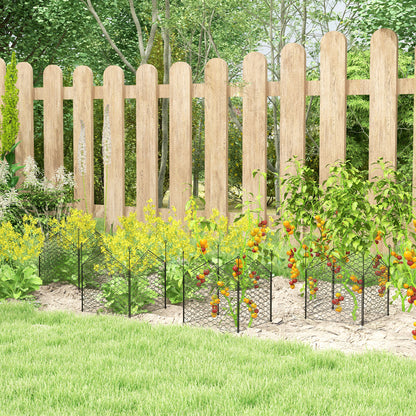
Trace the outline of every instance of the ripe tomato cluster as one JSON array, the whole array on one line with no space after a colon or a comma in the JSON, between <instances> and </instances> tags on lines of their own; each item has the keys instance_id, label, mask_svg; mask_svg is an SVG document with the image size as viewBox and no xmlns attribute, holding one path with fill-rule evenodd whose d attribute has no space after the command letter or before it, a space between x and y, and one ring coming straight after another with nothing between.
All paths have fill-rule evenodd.
<instances>
[{"instance_id":1,"label":"ripe tomato cluster","mask_svg":"<svg viewBox=\"0 0 416 416\"><path fill-rule=\"evenodd\" d=\"M291 222L287 221L283 221L283 226L285 227L288 234L291 235L294 233L295 226L289 223Z\"/></svg>"},{"instance_id":2,"label":"ripe tomato cluster","mask_svg":"<svg viewBox=\"0 0 416 416\"><path fill-rule=\"evenodd\" d=\"M407 289L406 295L408 298L408 303L413 304L415 303L416 299L416 288L413 286L409 286L408 284L404 284L403 286L406 290Z\"/></svg>"},{"instance_id":3,"label":"ripe tomato cluster","mask_svg":"<svg viewBox=\"0 0 416 416\"><path fill-rule=\"evenodd\" d=\"M258 251L260 243L265 239L267 231L265 227L267 226L267 220L262 220L258 225L258 227L254 228L250 233L253 238L249 240L247 244L254 253Z\"/></svg>"},{"instance_id":4,"label":"ripe tomato cluster","mask_svg":"<svg viewBox=\"0 0 416 416\"><path fill-rule=\"evenodd\" d=\"M378 277L379 275L378 282L379 287L378 292L380 297L384 297L386 289L386 284L388 280L388 270L385 265L381 265L379 269L374 272ZM374 261L373 269L374 268L378 269L380 263L381 255L377 255ZM397 253L392 252L395 254Z\"/></svg>"},{"instance_id":5,"label":"ripe tomato cluster","mask_svg":"<svg viewBox=\"0 0 416 416\"><path fill-rule=\"evenodd\" d=\"M244 298L243 301L246 304L251 315L251 318L255 319L258 316L259 310L257 306L253 301L248 298Z\"/></svg>"},{"instance_id":6,"label":"ripe tomato cluster","mask_svg":"<svg viewBox=\"0 0 416 416\"><path fill-rule=\"evenodd\" d=\"M216 318L218 313L219 308L220 300L216 295L212 295L210 304L212 307L211 316L214 318Z\"/></svg>"},{"instance_id":7,"label":"ripe tomato cluster","mask_svg":"<svg viewBox=\"0 0 416 416\"><path fill-rule=\"evenodd\" d=\"M363 288L362 283L363 283L362 279L358 279L355 275L351 275L350 278L356 284L352 286L352 290L357 293L360 294L362 293Z\"/></svg>"},{"instance_id":8,"label":"ripe tomato cluster","mask_svg":"<svg viewBox=\"0 0 416 416\"><path fill-rule=\"evenodd\" d=\"M415 339L416 341L416 329L412 330L413 339ZM415 321L413 325L416 327L416 323Z\"/></svg>"},{"instance_id":9,"label":"ripe tomato cluster","mask_svg":"<svg viewBox=\"0 0 416 416\"><path fill-rule=\"evenodd\" d=\"M339 292L335 294L335 298L333 299L332 300L332 304L337 306L335 309L336 312L341 312L342 310L341 302L344 301L344 297Z\"/></svg>"},{"instance_id":10,"label":"ripe tomato cluster","mask_svg":"<svg viewBox=\"0 0 416 416\"><path fill-rule=\"evenodd\" d=\"M377 236L375 238L375 243L378 244L379 244L380 240L381 242L381 238L382 234L381 231L377 231Z\"/></svg>"},{"instance_id":11,"label":"ripe tomato cluster","mask_svg":"<svg viewBox=\"0 0 416 416\"><path fill-rule=\"evenodd\" d=\"M251 271L250 275L249 273L249 278L252 279L252 282L254 286L254 288L259 288L259 281L260 277L261 276L257 275L256 271Z\"/></svg>"},{"instance_id":12,"label":"ripe tomato cluster","mask_svg":"<svg viewBox=\"0 0 416 416\"><path fill-rule=\"evenodd\" d=\"M204 271L196 276L197 282L196 284L199 288L204 282L205 284L206 279L204 278L210 274L210 270L209 269L205 269Z\"/></svg>"},{"instance_id":13,"label":"ripe tomato cluster","mask_svg":"<svg viewBox=\"0 0 416 416\"><path fill-rule=\"evenodd\" d=\"M315 279L311 276L308 277L309 283L310 296L311 295L315 295L319 288L317 286L317 281L316 277Z\"/></svg>"},{"instance_id":14,"label":"ripe tomato cluster","mask_svg":"<svg viewBox=\"0 0 416 416\"><path fill-rule=\"evenodd\" d=\"M295 251L296 253L296 248L294 248L290 250L285 253L289 256L288 262L289 261L288 267L291 268L291 276L292 280L290 281L289 282L291 289L295 289L295 283L297 283L297 276L298 278L300 272L299 271L296 266L296 261L294 257L293 258Z\"/></svg>"},{"instance_id":15,"label":"ripe tomato cluster","mask_svg":"<svg viewBox=\"0 0 416 416\"><path fill-rule=\"evenodd\" d=\"M198 242L200 243L197 243L197 247L201 249L202 253L205 254L207 250L208 246L207 240L206 239L202 239Z\"/></svg>"},{"instance_id":16,"label":"ripe tomato cluster","mask_svg":"<svg viewBox=\"0 0 416 416\"><path fill-rule=\"evenodd\" d=\"M407 264L411 269L415 269L416 267L416 255L414 249L410 250L406 249L403 255L406 260L407 260ZM401 259L402 258L398 259L401 260Z\"/></svg>"}]
</instances>

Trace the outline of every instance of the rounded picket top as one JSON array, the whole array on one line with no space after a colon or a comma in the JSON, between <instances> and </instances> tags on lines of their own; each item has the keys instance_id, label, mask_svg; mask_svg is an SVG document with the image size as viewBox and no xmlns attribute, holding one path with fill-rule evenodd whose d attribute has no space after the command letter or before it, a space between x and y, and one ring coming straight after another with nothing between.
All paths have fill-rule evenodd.
<instances>
[{"instance_id":1,"label":"rounded picket top","mask_svg":"<svg viewBox=\"0 0 416 416\"><path fill-rule=\"evenodd\" d=\"M73 73L73 78L78 77L82 78L87 77L91 77L92 80L93 74L92 69L87 66L82 65L76 67Z\"/></svg>"},{"instance_id":2,"label":"rounded picket top","mask_svg":"<svg viewBox=\"0 0 416 416\"><path fill-rule=\"evenodd\" d=\"M157 80L157 70L155 66L151 64L141 64L136 71L136 78L138 77L142 78L151 79L153 79L155 75Z\"/></svg>"},{"instance_id":3,"label":"rounded picket top","mask_svg":"<svg viewBox=\"0 0 416 416\"><path fill-rule=\"evenodd\" d=\"M397 50L398 46L398 37L396 33L392 30L391 29L381 28L374 32L372 36L371 35L371 40L370 44L371 46L376 45L382 45L386 47L389 47L386 45L390 45L390 47L395 47Z\"/></svg>"},{"instance_id":4,"label":"rounded picket top","mask_svg":"<svg viewBox=\"0 0 416 416\"><path fill-rule=\"evenodd\" d=\"M104 78L108 78L106 77L113 78L119 78L123 79L123 83L124 81L124 73L122 69L118 66L116 65L111 65L105 69L103 74Z\"/></svg>"},{"instance_id":5,"label":"rounded picket top","mask_svg":"<svg viewBox=\"0 0 416 416\"><path fill-rule=\"evenodd\" d=\"M336 31L330 31L325 34L322 38L320 43L321 53L323 50L328 51L336 51L339 49L342 51L347 50L347 39L344 34L341 33Z\"/></svg>"},{"instance_id":6,"label":"rounded picket top","mask_svg":"<svg viewBox=\"0 0 416 416\"><path fill-rule=\"evenodd\" d=\"M257 67L263 67L267 68L267 59L265 55L259 52L251 52L244 57L243 64L243 71L245 67L246 68L253 67L259 68Z\"/></svg>"},{"instance_id":7,"label":"rounded picket top","mask_svg":"<svg viewBox=\"0 0 416 416\"><path fill-rule=\"evenodd\" d=\"M223 71L228 71L228 65L225 60L224 60L220 58L211 58L207 63L205 67L205 73L207 73L207 71L212 71L213 73L216 71L225 72Z\"/></svg>"},{"instance_id":8,"label":"rounded picket top","mask_svg":"<svg viewBox=\"0 0 416 416\"><path fill-rule=\"evenodd\" d=\"M287 43L283 48L281 52L281 57L287 59L300 61L304 58L306 63L306 53L305 49L302 45L295 43Z\"/></svg>"}]
</instances>

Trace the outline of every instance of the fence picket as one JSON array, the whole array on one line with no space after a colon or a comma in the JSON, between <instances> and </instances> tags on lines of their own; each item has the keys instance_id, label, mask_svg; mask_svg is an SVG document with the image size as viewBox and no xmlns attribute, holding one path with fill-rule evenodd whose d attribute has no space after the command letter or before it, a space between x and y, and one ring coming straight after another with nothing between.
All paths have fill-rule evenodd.
<instances>
[{"instance_id":1,"label":"fence picket","mask_svg":"<svg viewBox=\"0 0 416 416\"><path fill-rule=\"evenodd\" d=\"M214 208L218 209L221 215L228 217L228 90L227 86L228 80L228 67L225 61L217 58L209 60L205 68L205 198L206 204L205 211L205 215L209 216Z\"/></svg>"},{"instance_id":2,"label":"fence picket","mask_svg":"<svg viewBox=\"0 0 416 416\"><path fill-rule=\"evenodd\" d=\"M16 161L19 165L23 165L27 156L34 156L34 125L33 102L34 98L33 83L33 70L30 64L22 62L16 65L18 75L16 85L19 91L19 98L17 106L19 114L19 122L20 126L18 136L16 141L20 142L15 151ZM17 185L18 187L20 185L24 177L21 170L18 171L19 181Z\"/></svg>"},{"instance_id":3,"label":"fence picket","mask_svg":"<svg viewBox=\"0 0 416 416\"><path fill-rule=\"evenodd\" d=\"M148 200L152 199L157 215L158 209L158 96L157 92L158 80L156 68L152 65L144 64L139 67L136 73L136 168L137 175L136 178L136 211L138 220L144 220L144 213L143 209L146 205Z\"/></svg>"},{"instance_id":4,"label":"fence picket","mask_svg":"<svg viewBox=\"0 0 416 416\"><path fill-rule=\"evenodd\" d=\"M56 171L59 167L64 165L63 121L63 82L62 71L57 65L50 65L45 68L43 75L44 105L44 167L45 177L52 179Z\"/></svg>"},{"instance_id":5,"label":"fence picket","mask_svg":"<svg viewBox=\"0 0 416 416\"><path fill-rule=\"evenodd\" d=\"M281 58L280 102L280 166L280 177L282 178L287 174L296 175L296 167L287 161L297 154L299 160L305 160L306 156L306 146L305 142L306 132L306 115L305 111L306 97L306 54L305 50L301 45L295 44L288 44L282 49ZM280 188L280 197L282 202L287 187L282 185ZM296 243L293 234L290 239L292 245ZM285 217L283 210L280 210L280 216Z\"/></svg>"},{"instance_id":6,"label":"fence picket","mask_svg":"<svg viewBox=\"0 0 416 416\"><path fill-rule=\"evenodd\" d=\"M169 151L170 199L170 208L175 207L179 218L185 218L185 206L191 195L192 173L192 79L191 68L187 63L181 62L174 63L170 70L170 82L169 86L170 106L170 121L169 125L170 145Z\"/></svg>"},{"instance_id":7,"label":"fence picket","mask_svg":"<svg viewBox=\"0 0 416 416\"><path fill-rule=\"evenodd\" d=\"M322 184L329 177L330 173L328 164L332 164L336 161L345 162L346 156L346 112L347 100L346 89L347 67L347 41L343 34L336 32L327 32L321 40L320 69L321 67L320 82L320 140L319 183Z\"/></svg>"},{"instance_id":8,"label":"fence picket","mask_svg":"<svg viewBox=\"0 0 416 416\"><path fill-rule=\"evenodd\" d=\"M257 169L261 172L267 173L267 62L265 56L258 52L252 52L245 57L243 63L243 80L244 84L243 93L243 166L242 175L243 203L251 202L245 208L249 207L253 209L258 208L258 203L260 202L262 212L260 217L267 218L267 184L263 177L258 174L254 179L252 172ZM261 196L260 201L256 201L257 194Z\"/></svg>"},{"instance_id":9,"label":"fence picket","mask_svg":"<svg viewBox=\"0 0 416 416\"><path fill-rule=\"evenodd\" d=\"M397 108L398 86L398 41L397 36L393 31L386 29L380 29L374 33L371 39L370 54L370 99L369 122L369 180L372 181L376 176L383 177L381 169L377 168L372 163L382 156L384 161L390 161L394 169L397 169ZM370 191L369 200L372 204L375 204L374 194ZM382 241L379 245L380 250L385 251L384 243ZM387 244L392 244L392 238L387 238Z\"/></svg>"},{"instance_id":10,"label":"fence picket","mask_svg":"<svg viewBox=\"0 0 416 416\"><path fill-rule=\"evenodd\" d=\"M120 216L124 216L125 198L125 156L124 133L124 74L122 69L117 66L109 66L104 72L104 112L108 103L109 106L109 114L111 137L111 162L108 167L108 176L105 181L104 185L107 190L107 208L106 229L109 230L111 225L115 228L120 225L118 218Z\"/></svg>"},{"instance_id":11,"label":"fence picket","mask_svg":"<svg viewBox=\"0 0 416 416\"><path fill-rule=\"evenodd\" d=\"M73 88L74 92L73 107L73 138L74 160L74 176L75 182L81 185L74 189L75 199L82 199L75 207L85 210L87 206L90 213L94 206L94 138L93 105L93 75L91 69L85 66L80 66L75 69L73 76ZM85 142L86 150L85 171L84 177L82 177L79 166L79 144L81 129L81 120L84 124L85 128Z\"/></svg>"},{"instance_id":12,"label":"fence picket","mask_svg":"<svg viewBox=\"0 0 416 416\"><path fill-rule=\"evenodd\" d=\"M5 84L6 68L6 64L4 60L0 58L0 107L2 104L2 98L5 92ZM0 126L1 128L2 118L2 113L0 110ZM1 142L0 144L0 151L1 149Z\"/></svg>"}]
</instances>

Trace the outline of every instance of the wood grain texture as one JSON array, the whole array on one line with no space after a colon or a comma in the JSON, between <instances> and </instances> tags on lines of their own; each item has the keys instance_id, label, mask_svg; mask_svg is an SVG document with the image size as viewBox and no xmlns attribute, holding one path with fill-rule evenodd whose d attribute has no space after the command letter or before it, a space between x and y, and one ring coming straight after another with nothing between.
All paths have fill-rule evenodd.
<instances>
[{"instance_id":1,"label":"wood grain texture","mask_svg":"<svg viewBox=\"0 0 416 416\"><path fill-rule=\"evenodd\" d=\"M320 186L329 176L330 172L328 164L332 164L336 161L344 162L346 158L346 105L347 51L347 41L343 34L336 32L327 32L321 41L320 60L320 117L319 180Z\"/></svg>"},{"instance_id":2,"label":"wood grain texture","mask_svg":"<svg viewBox=\"0 0 416 416\"><path fill-rule=\"evenodd\" d=\"M284 178L287 175L296 175L296 165L288 161L296 155L302 166L306 156L306 115L305 111L306 99L306 54L305 50L301 45L295 44L287 44L283 49L281 54L280 111L280 178ZM281 203L285 200L284 196L288 186L282 185L280 189L280 195ZM280 213L283 219L286 215L282 207ZM291 244L296 243L293 234L290 238ZM292 198L289 193L286 199Z\"/></svg>"},{"instance_id":3,"label":"wood grain texture","mask_svg":"<svg viewBox=\"0 0 416 416\"><path fill-rule=\"evenodd\" d=\"M227 86L228 80L228 68L226 62L220 59L216 58L210 60L205 67L205 199L206 203L205 210L205 216L210 216L214 208L219 210L220 214L228 217L228 90Z\"/></svg>"},{"instance_id":4,"label":"wood grain texture","mask_svg":"<svg viewBox=\"0 0 416 416\"><path fill-rule=\"evenodd\" d=\"M148 64L140 66L136 73L136 168L137 175L136 178L136 211L138 220L144 220L144 213L143 209L146 205L148 200L151 199L156 211L156 216L158 209L158 99L157 90L158 82L157 71L155 67Z\"/></svg>"},{"instance_id":5,"label":"wood grain texture","mask_svg":"<svg viewBox=\"0 0 416 416\"><path fill-rule=\"evenodd\" d=\"M245 57L243 63L243 80L244 84L243 101L243 168L242 173L243 203L250 203L243 208L245 209L249 208L256 209L260 203L262 212L261 217L266 220L267 216L266 208L267 206L267 184L263 177L258 174L253 178L253 171L258 170L263 173L267 173L267 62L265 56L257 52L252 52ZM258 202L257 196L261 196Z\"/></svg>"},{"instance_id":6,"label":"wood grain texture","mask_svg":"<svg viewBox=\"0 0 416 416\"><path fill-rule=\"evenodd\" d=\"M16 163L23 166L26 157L34 155L34 126L33 103L33 71L31 65L25 62L23 62L16 65L18 75L16 85L19 91L19 98L17 106L19 114L19 122L20 126L16 142L20 142L16 148L15 153L16 159ZM17 172L19 179L17 186L20 186L24 178L23 169Z\"/></svg>"},{"instance_id":7,"label":"wood grain texture","mask_svg":"<svg viewBox=\"0 0 416 416\"><path fill-rule=\"evenodd\" d=\"M6 64L4 60L0 58L0 107L2 104L2 96L4 95L5 91L5 84L6 68ZM1 125L2 119L2 115L0 110L0 127ZM1 150L1 142L0 144L0 152Z\"/></svg>"},{"instance_id":8,"label":"wood grain texture","mask_svg":"<svg viewBox=\"0 0 416 416\"><path fill-rule=\"evenodd\" d=\"M374 169L375 165L371 165L378 160L378 158L383 157L385 161L391 161L395 170L397 166L396 154L397 156L397 106L398 84L398 42L397 35L392 31L388 29L380 29L374 33L371 39L370 54L370 81L369 148L369 168ZM381 171L377 168L370 177L370 181L376 174L380 175Z\"/></svg>"},{"instance_id":9,"label":"wood grain texture","mask_svg":"<svg viewBox=\"0 0 416 416\"><path fill-rule=\"evenodd\" d=\"M111 162L108 167L108 175L107 182L103 185L107 187L107 208L106 229L109 230L112 223L114 231L119 224L118 216L124 216L125 196L125 155L124 132L124 74L121 68L117 66L109 66L104 72L104 112L107 105L109 105L109 114L111 137Z\"/></svg>"},{"instance_id":10,"label":"wood grain texture","mask_svg":"<svg viewBox=\"0 0 416 416\"><path fill-rule=\"evenodd\" d=\"M87 209L90 213L94 203L94 136L93 103L93 74L90 68L86 66L80 66L75 69L73 76L73 88L74 92L73 107L73 136L74 164L74 176L75 180L78 185L74 190L75 198L81 200L77 205L78 209ZM85 126L85 141L86 149L85 172L84 177L81 176L79 158L79 144L81 129L81 120Z\"/></svg>"},{"instance_id":11,"label":"wood grain texture","mask_svg":"<svg viewBox=\"0 0 416 416\"><path fill-rule=\"evenodd\" d=\"M53 178L56 171L59 167L64 165L63 121L63 79L61 69L55 65L50 65L45 68L43 75L44 103L44 167L45 177L49 179Z\"/></svg>"},{"instance_id":12,"label":"wood grain texture","mask_svg":"<svg viewBox=\"0 0 416 416\"><path fill-rule=\"evenodd\" d=\"M170 206L176 208L177 212L177 217L182 220L185 216L185 206L191 195L192 189L192 79L191 68L187 63L181 62L174 63L170 70L170 82L169 86L170 104L170 117L169 130L170 134L169 149L170 201Z\"/></svg>"}]
</instances>

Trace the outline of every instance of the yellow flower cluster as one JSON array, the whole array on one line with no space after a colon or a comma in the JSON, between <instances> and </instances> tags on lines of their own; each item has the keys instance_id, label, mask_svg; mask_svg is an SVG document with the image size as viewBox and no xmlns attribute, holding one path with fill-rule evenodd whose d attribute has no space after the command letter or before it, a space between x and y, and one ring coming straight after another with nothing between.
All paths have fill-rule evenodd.
<instances>
[{"instance_id":1,"label":"yellow flower cluster","mask_svg":"<svg viewBox=\"0 0 416 416\"><path fill-rule=\"evenodd\" d=\"M160 216L156 216L155 207L150 199L147 205L144 209L145 217L145 222L138 221L135 212L130 213L129 217L120 217L121 228L119 227L114 235L108 235L103 237L104 244L111 253L111 255L103 248L103 252L105 253L107 270L112 274L129 267L129 247L130 249L130 265L134 265L140 260L139 268L135 268L135 272L139 273L157 265L160 261L154 256L150 255L142 257L148 250L160 258L164 258L165 254L165 241L167 242L166 255L168 262L174 259L181 258L183 249L186 260L191 256L196 254L196 248L192 246L188 235L182 227L181 221L174 219L171 215L166 223ZM116 267L113 263L112 257L116 258L119 263ZM176 209L172 209L174 214Z\"/></svg>"},{"instance_id":2,"label":"yellow flower cluster","mask_svg":"<svg viewBox=\"0 0 416 416\"><path fill-rule=\"evenodd\" d=\"M88 214L80 210L70 208L70 214L66 219L62 219L60 222L55 218L49 220L49 224L51 227L51 236L55 235L59 233L64 238L61 240L62 248L67 249L72 248L71 244L76 247L79 248L86 243L90 242L95 245L95 241L91 237L94 232L96 227L96 223L91 214ZM79 234L79 240L77 239Z\"/></svg>"},{"instance_id":3,"label":"yellow flower cluster","mask_svg":"<svg viewBox=\"0 0 416 416\"><path fill-rule=\"evenodd\" d=\"M23 216L23 222L24 230L22 235L14 230L10 222L0 224L0 261L16 261L21 264L34 259L39 256L39 255L44 243L44 236L40 227L37 226L38 220L30 216Z\"/></svg>"}]
</instances>

